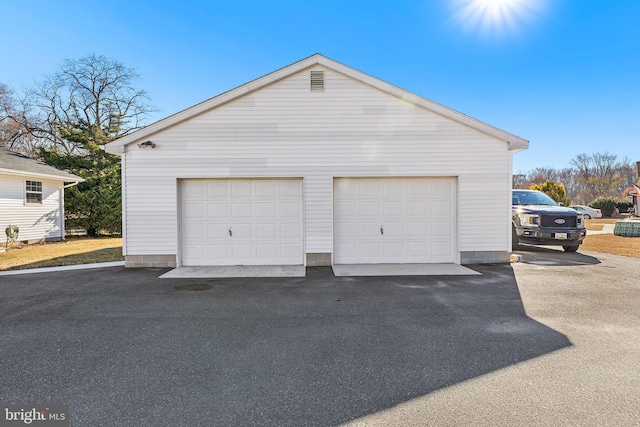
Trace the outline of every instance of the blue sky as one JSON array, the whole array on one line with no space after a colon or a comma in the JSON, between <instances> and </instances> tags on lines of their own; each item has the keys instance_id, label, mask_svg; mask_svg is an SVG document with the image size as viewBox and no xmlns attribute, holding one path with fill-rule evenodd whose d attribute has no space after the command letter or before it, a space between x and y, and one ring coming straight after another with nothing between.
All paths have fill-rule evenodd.
<instances>
[{"instance_id":1,"label":"blue sky","mask_svg":"<svg viewBox=\"0 0 640 427\"><path fill-rule=\"evenodd\" d=\"M137 85L148 92L159 112L149 120L155 121L315 53L323 55L531 141L529 150L514 154L514 172L524 172L536 167L568 168L570 160L581 153L607 152L640 161L640 0L531 0L285 1L93 1L4 1L0 31L0 81L17 89L30 85L55 71L64 58L78 58L93 53L105 55L137 70L141 77Z\"/></svg>"}]
</instances>

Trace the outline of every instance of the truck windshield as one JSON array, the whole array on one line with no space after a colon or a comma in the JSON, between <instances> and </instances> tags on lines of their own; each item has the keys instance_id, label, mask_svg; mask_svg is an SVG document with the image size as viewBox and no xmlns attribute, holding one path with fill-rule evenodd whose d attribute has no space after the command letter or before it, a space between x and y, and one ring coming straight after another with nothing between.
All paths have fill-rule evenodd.
<instances>
[{"instance_id":1,"label":"truck windshield","mask_svg":"<svg viewBox=\"0 0 640 427\"><path fill-rule=\"evenodd\" d=\"M541 192L537 191L517 191L513 190L512 193L512 205L545 205L556 206L557 204L555 201L545 194Z\"/></svg>"}]
</instances>

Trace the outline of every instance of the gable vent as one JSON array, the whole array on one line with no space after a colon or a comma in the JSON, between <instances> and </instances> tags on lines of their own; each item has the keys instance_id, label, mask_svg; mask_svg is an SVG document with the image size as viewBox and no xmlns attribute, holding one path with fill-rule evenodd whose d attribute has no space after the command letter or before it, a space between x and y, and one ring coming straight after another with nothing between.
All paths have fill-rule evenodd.
<instances>
[{"instance_id":1,"label":"gable vent","mask_svg":"<svg viewBox=\"0 0 640 427\"><path fill-rule=\"evenodd\" d=\"M324 71L310 71L310 91L325 91L325 78Z\"/></svg>"}]
</instances>

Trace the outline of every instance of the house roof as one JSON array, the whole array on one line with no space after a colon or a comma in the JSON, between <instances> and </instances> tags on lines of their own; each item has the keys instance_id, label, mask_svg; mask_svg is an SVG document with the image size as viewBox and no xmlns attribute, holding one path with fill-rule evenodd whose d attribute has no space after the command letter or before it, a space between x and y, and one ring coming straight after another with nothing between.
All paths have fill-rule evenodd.
<instances>
[{"instance_id":1,"label":"house roof","mask_svg":"<svg viewBox=\"0 0 640 427\"><path fill-rule=\"evenodd\" d=\"M107 152L118 153L124 152L124 147L208 111L311 67L319 65L340 73L403 100L414 104L434 113L450 119L506 142L510 151L520 151L528 148L529 141L422 97L347 66L319 54L311 56L200 103L107 144L105 148Z\"/></svg>"},{"instance_id":2,"label":"house roof","mask_svg":"<svg viewBox=\"0 0 640 427\"><path fill-rule=\"evenodd\" d=\"M21 154L10 150L4 147L0 147L0 174L22 175L27 176L60 180L66 182L81 182L85 180L70 173L57 169L42 162L32 159Z\"/></svg>"}]
</instances>

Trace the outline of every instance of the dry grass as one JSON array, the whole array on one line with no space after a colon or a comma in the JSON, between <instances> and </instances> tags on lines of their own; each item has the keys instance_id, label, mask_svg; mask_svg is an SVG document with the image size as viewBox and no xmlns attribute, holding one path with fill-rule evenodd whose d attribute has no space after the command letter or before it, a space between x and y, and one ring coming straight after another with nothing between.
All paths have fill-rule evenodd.
<instances>
[{"instance_id":1,"label":"dry grass","mask_svg":"<svg viewBox=\"0 0 640 427\"><path fill-rule=\"evenodd\" d=\"M640 258L640 237L628 237L616 236L612 234L589 235L587 232L587 236L580 248L586 250L606 253L631 257ZM602 230L604 224L613 224L621 219L609 218L601 218L597 219L585 220L586 230L597 231Z\"/></svg>"},{"instance_id":2,"label":"dry grass","mask_svg":"<svg viewBox=\"0 0 640 427\"><path fill-rule=\"evenodd\" d=\"M72 237L63 242L52 242L39 244L15 246L7 249L5 253L0 253L0 271L9 270L83 264L102 262L122 261L122 238L100 238Z\"/></svg>"}]
</instances>

